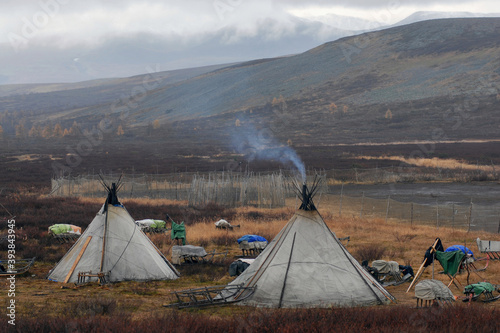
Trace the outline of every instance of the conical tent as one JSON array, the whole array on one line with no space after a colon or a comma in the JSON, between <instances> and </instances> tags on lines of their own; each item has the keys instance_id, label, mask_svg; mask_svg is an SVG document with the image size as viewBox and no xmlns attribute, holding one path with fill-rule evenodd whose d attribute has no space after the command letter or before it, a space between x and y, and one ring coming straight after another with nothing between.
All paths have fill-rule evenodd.
<instances>
[{"instance_id":1,"label":"conical tent","mask_svg":"<svg viewBox=\"0 0 500 333\"><path fill-rule=\"evenodd\" d=\"M389 293L355 260L325 223L312 202L311 195L304 185L302 206L280 232L248 268L237 278L229 286L240 285L244 287L256 287L252 295L248 296L249 288L234 296L232 301L243 300L237 304L263 307L284 307L288 308L303 307L335 307L367 306L387 303L394 300L393 296Z\"/></svg>"},{"instance_id":2,"label":"conical tent","mask_svg":"<svg viewBox=\"0 0 500 333\"><path fill-rule=\"evenodd\" d=\"M52 281L63 282L77 282L79 272L87 273L88 281L98 281L97 273L106 274L106 281L113 282L130 280L139 281L175 279L180 275L175 269L134 222L134 220L116 197L116 187L114 183L112 188L107 187L109 191L108 198L94 219L79 239L51 271L47 278Z\"/></svg>"}]
</instances>

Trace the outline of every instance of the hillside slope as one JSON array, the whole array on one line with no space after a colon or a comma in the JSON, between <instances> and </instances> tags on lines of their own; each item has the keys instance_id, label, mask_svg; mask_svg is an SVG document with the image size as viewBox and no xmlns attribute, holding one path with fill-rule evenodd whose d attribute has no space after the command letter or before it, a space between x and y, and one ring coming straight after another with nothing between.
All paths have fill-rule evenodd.
<instances>
[{"instance_id":1,"label":"hillside slope","mask_svg":"<svg viewBox=\"0 0 500 333\"><path fill-rule=\"evenodd\" d=\"M314 144L321 145L337 143L407 141L414 140L439 140L484 139L498 137L500 120L499 107L500 57L500 18L468 18L431 20L350 37L327 43L299 55L254 61L225 67L172 83L156 86L132 101L122 97L133 85L114 85L96 95L89 90L60 91L55 93L10 96L0 99L0 110L26 110L29 124L42 124L48 121L69 124L78 119L79 124L91 126L106 116L133 130L150 125L154 120L180 128L191 129L196 127L200 136L213 136L218 129L223 141L236 123L249 129L271 126L274 134L279 140L291 140L297 144ZM75 105L70 102L82 98L87 102ZM50 100L45 107L41 100Z\"/></svg>"},{"instance_id":2,"label":"hillside slope","mask_svg":"<svg viewBox=\"0 0 500 333\"><path fill-rule=\"evenodd\" d=\"M480 95L487 95L498 81L500 71L499 46L500 19L453 19L423 22L343 39L325 44L300 55L263 62L251 63L226 68L210 74L188 80L176 86L164 88L143 101L143 109L150 109L149 115L156 115L167 120L193 118L249 108L264 104L281 95L287 99L298 100L313 97L318 94L334 103L342 102L347 104L364 105L412 101L455 95L464 95L475 92L480 81L486 86ZM174 110L167 115L162 115L166 109ZM321 107L321 100L315 99L316 106Z\"/></svg>"}]
</instances>

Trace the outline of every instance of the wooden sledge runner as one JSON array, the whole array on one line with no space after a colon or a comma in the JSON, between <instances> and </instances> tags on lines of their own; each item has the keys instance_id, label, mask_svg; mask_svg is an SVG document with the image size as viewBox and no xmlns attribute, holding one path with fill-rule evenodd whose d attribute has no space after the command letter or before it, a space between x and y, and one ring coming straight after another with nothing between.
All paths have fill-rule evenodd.
<instances>
[{"instance_id":1,"label":"wooden sledge runner","mask_svg":"<svg viewBox=\"0 0 500 333\"><path fill-rule=\"evenodd\" d=\"M21 259L15 260L15 264L9 264L9 260L0 260L0 264L3 268L4 269L0 269L0 276L11 275L19 275L24 273L28 271L33 265L35 261L36 257L32 257L34 258L26 259Z\"/></svg>"},{"instance_id":2,"label":"wooden sledge runner","mask_svg":"<svg viewBox=\"0 0 500 333\"><path fill-rule=\"evenodd\" d=\"M163 305L165 307L176 307L180 309L183 308L197 307L221 305L225 305L235 303L243 300L252 295L256 287L243 287L243 285L229 286L223 285L225 286L216 286L176 291L171 293L176 296L178 303ZM234 300L234 296L244 291L248 291L245 297Z\"/></svg>"},{"instance_id":3,"label":"wooden sledge runner","mask_svg":"<svg viewBox=\"0 0 500 333\"><path fill-rule=\"evenodd\" d=\"M484 271L488 267L490 260L495 261L500 261L500 241L494 241L482 240L478 238L476 239L478 249L481 253L486 255L485 257L477 259L477 261L486 261L485 267L477 270L480 271Z\"/></svg>"},{"instance_id":4,"label":"wooden sledge runner","mask_svg":"<svg viewBox=\"0 0 500 333\"><path fill-rule=\"evenodd\" d=\"M493 293L495 291L499 291L500 289L498 285L494 285L490 283L486 282L477 282L479 283L472 284L465 287L464 293L467 297L462 302L469 302L478 300L481 298L481 302L491 302L500 299L500 295L494 296Z\"/></svg>"}]
</instances>

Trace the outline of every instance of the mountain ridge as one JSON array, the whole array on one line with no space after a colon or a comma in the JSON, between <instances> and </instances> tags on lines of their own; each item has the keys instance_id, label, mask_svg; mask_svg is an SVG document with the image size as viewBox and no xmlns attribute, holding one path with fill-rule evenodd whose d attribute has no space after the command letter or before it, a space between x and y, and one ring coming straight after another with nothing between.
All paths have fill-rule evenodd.
<instances>
[{"instance_id":1,"label":"mountain ridge","mask_svg":"<svg viewBox=\"0 0 500 333\"><path fill-rule=\"evenodd\" d=\"M500 53L500 18L465 18L432 20L370 32L326 43L298 55L269 59L263 59L221 67L170 84L158 85L142 94L134 96L131 91L141 80L108 93L119 98L111 102L100 100L92 105L65 105L79 102L66 92L2 97L0 111L12 112L29 101L33 108L44 106L50 112L26 108L26 127L50 121L52 125L58 122L68 127L75 121L84 126L94 126L104 118L110 119L116 126L120 125L129 131L138 133L156 121L173 133L178 128L178 141L189 135L209 136L218 131L219 141L226 141L230 132L241 127L260 130L267 127L280 127L272 133L282 142L325 144L342 143L426 140L497 139L500 120L498 109L499 99L500 61L496 55ZM439 137L435 131L446 132ZM85 102L89 97L80 96Z\"/></svg>"},{"instance_id":2,"label":"mountain ridge","mask_svg":"<svg viewBox=\"0 0 500 333\"><path fill-rule=\"evenodd\" d=\"M76 43L71 47L62 48L56 45L57 53L51 45L51 40L31 39L25 48L17 50L10 44L0 44L0 63L7 64L0 71L0 84L75 82L104 78L120 78L147 73L146 67L151 66L160 67L164 70L199 67L216 64L231 63L301 53L322 43L365 32L388 28L387 23L329 14L324 17L303 18L288 14L275 19L264 16L250 31L230 25L224 26L215 31L210 31L192 36L181 36L177 34L161 34L148 31L139 32L125 36L104 36L101 42L91 46ZM395 25L410 23L416 20L452 16L457 13L431 12L417 12ZM474 16L480 14L466 13L459 13L462 16Z\"/></svg>"}]
</instances>

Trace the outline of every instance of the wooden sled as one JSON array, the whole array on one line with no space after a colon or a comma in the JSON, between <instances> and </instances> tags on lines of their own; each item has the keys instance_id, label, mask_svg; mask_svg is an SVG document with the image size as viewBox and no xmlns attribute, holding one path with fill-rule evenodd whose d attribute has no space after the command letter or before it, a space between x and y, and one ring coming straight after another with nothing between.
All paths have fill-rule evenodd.
<instances>
[{"instance_id":1,"label":"wooden sled","mask_svg":"<svg viewBox=\"0 0 500 333\"><path fill-rule=\"evenodd\" d=\"M109 273L111 272L101 272L93 273L92 271L89 271L85 272L79 272L78 274L78 278L77 285L80 285L85 284L90 282L92 278L97 278L99 283L102 285L104 284L108 284L109 282Z\"/></svg>"},{"instance_id":2,"label":"wooden sled","mask_svg":"<svg viewBox=\"0 0 500 333\"><path fill-rule=\"evenodd\" d=\"M346 241L345 245L344 243L341 244L345 247L347 247L348 244L350 240L350 236L346 236L348 237L339 238L339 241L344 242L342 241Z\"/></svg>"},{"instance_id":3,"label":"wooden sled","mask_svg":"<svg viewBox=\"0 0 500 333\"><path fill-rule=\"evenodd\" d=\"M394 261L376 260L371 263L373 267L369 267L367 261L363 261L362 265L364 269L370 273L383 287L392 286L396 286L409 281L412 279L412 275L408 272L405 272L405 269L401 269L399 264Z\"/></svg>"},{"instance_id":4,"label":"wooden sled","mask_svg":"<svg viewBox=\"0 0 500 333\"><path fill-rule=\"evenodd\" d=\"M436 306L443 307L450 306L453 304L452 301L440 299L437 298L433 300L425 300L417 298L416 297L417 303L416 309L417 308L427 308Z\"/></svg>"},{"instance_id":5,"label":"wooden sled","mask_svg":"<svg viewBox=\"0 0 500 333\"><path fill-rule=\"evenodd\" d=\"M490 260L495 261L500 261L500 241L490 241L480 240L478 237L476 241L480 253L485 254L486 256L482 258L477 259L476 261L486 261L486 263L484 267L476 270L479 271L484 271L488 267Z\"/></svg>"},{"instance_id":6,"label":"wooden sled","mask_svg":"<svg viewBox=\"0 0 500 333\"><path fill-rule=\"evenodd\" d=\"M162 305L166 307L188 308L221 305L227 305L241 301L247 298L253 294L256 287L243 287L243 285L229 286L218 286L199 288L173 292L171 293L177 297L177 303ZM245 297L239 298L235 301L234 296L243 292L243 291L247 291Z\"/></svg>"},{"instance_id":7,"label":"wooden sled","mask_svg":"<svg viewBox=\"0 0 500 333\"><path fill-rule=\"evenodd\" d=\"M482 294L476 295L472 293L468 295L467 295L465 299L463 299L463 302L468 302L480 300L479 299L482 295L483 297L482 302L488 303L489 302L495 301L499 299L500 299L500 295L496 296L496 297L490 292L483 292Z\"/></svg>"},{"instance_id":8,"label":"wooden sled","mask_svg":"<svg viewBox=\"0 0 500 333\"><path fill-rule=\"evenodd\" d=\"M379 281L382 285L383 287L392 286L397 286L406 282L410 281L412 277L410 274L406 274L402 276L401 270L400 272L393 272L385 274L380 274L379 272Z\"/></svg>"},{"instance_id":9,"label":"wooden sled","mask_svg":"<svg viewBox=\"0 0 500 333\"><path fill-rule=\"evenodd\" d=\"M158 228L144 227L140 227L141 229L144 233L159 234L170 232L171 228Z\"/></svg>"},{"instance_id":10,"label":"wooden sled","mask_svg":"<svg viewBox=\"0 0 500 333\"><path fill-rule=\"evenodd\" d=\"M208 252L207 254L203 256L191 255L190 254L184 255L179 256L181 257L179 258L183 260L183 263L192 264L198 263L211 264L218 262L223 263L227 256L228 252L229 251L221 252L215 252L215 250L211 251L213 252Z\"/></svg>"},{"instance_id":11,"label":"wooden sled","mask_svg":"<svg viewBox=\"0 0 500 333\"><path fill-rule=\"evenodd\" d=\"M216 226L216 229L229 230L233 230L235 228L240 228L240 225L224 225L220 226Z\"/></svg>"},{"instance_id":12,"label":"wooden sled","mask_svg":"<svg viewBox=\"0 0 500 333\"><path fill-rule=\"evenodd\" d=\"M0 260L0 264L3 268L4 269L0 269L0 276L11 275L19 275L24 273L28 271L33 265L35 261L36 257L34 257L30 259L23 259L15 260L15 264L9 264L9 260Z\"/></svg>"},{"instance_id":13,"label":"wooden sled","mask_svg":"<svg viewBox=\"0 0 500 333\"><path fill-rule=\"evenodd\" d=\"M80 236L79 234L66 233L58 234L50 233L50 234L54 240L55 239L60 243L67 243L76 241Z\"/></svg>"},{"instance_id":14,"label":"wooden sled","mask_svg":"<svg viewBox=\"0 0 500 333\"><path fill-rule=\"evenodd\" d=\"M463 302L468 302L480 300L485 303L492 302L497 300L500 299L500 295L495 296L493 295L493 291L499 291L498 284L497 286L489 284L487 285L491 285L491 289L495 289L493 290L487 290L486 288L481 291L480 293L476 294L476 290L473 290L476 288L471 288L468 285L469 289L466 286L464 293L466 296L463 300Z\"/></svg>"}]
</instances>

